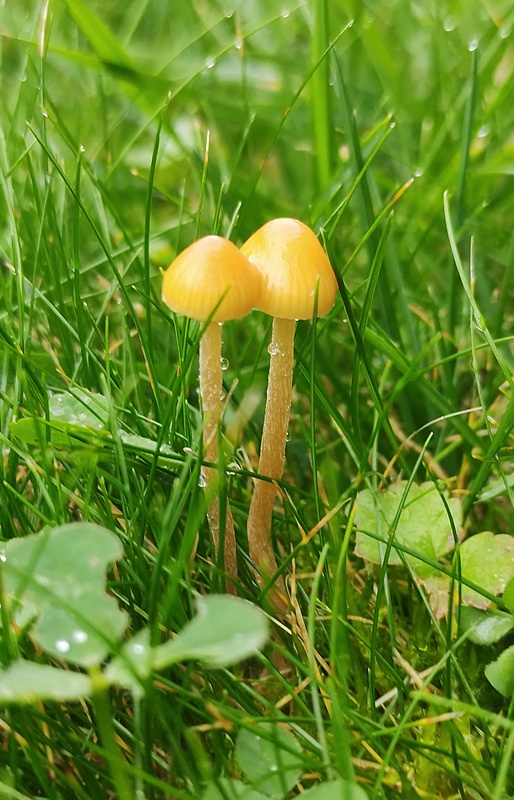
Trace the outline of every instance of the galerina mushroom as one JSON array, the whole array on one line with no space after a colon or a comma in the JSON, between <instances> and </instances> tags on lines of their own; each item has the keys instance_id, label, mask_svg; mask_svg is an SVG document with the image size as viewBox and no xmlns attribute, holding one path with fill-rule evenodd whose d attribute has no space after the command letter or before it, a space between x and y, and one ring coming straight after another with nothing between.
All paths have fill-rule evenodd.
<instances>
[{"instance_id":1,"label":"galerina mushroom","mask_svg":"<svg viewBox=\"0 0 514 800\"><path fill-rule=\"evenodd\" d=\"M233 243L219 236L211 235L198 240L181 252L164 274L162 295L165 303L175 312L207 323L200 341L199 356L199 387L204 420L203 435L203 459L211 463L216 462L218 454L218 428L221 416L222 378L221 348L222 344L222 323L229 320L240 318L248 314L259 300L261 285L260 273ZM222 542L225 571L231 579L237 580L236 539L232 514L228 502L226 507L224 536L220 534L220 515L219 498L216 492L217 469L202 465L201 476L210 502L208 517L217 556Z\"/></svg>"},{"instance_id":2,"label":"galerina mushroom","mask_svg":"<svg viewBox=\"0 0 514 800\"><path fill-rule=\"evenodd\" d=\"M313 231L303 223L295 219L283 218L269 221L246 241L240 251L258 268L264 282L256 307L274 317L271 343L269 347L270 361L266 406L258 469L259 476L270 480L257 480L251 502L248 521L249 555L260 570L259 582L262 586L278 569L270 536L272 516L279 481L283 473L287 432L291 407L295 320L312 318L315 310L318 316L324 316L333 306L337 288L337 282L329 260Z\"/></svg>"}]
</instances>

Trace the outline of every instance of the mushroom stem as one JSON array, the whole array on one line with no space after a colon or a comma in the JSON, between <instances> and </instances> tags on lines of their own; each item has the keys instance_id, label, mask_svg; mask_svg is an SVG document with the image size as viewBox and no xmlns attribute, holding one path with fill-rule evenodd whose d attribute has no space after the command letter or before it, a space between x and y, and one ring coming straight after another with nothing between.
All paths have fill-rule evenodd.
<instances>
[{"instance_id":1,"label":"mushroom stem","mask_svg":"<svg viewBox=\"0 0 514 800\"><path fill-rule=\"evenodd\" d=\"M199 356L199 381L204 420L203 436L204 460L215 463L218 455L218 427L221 415L222 373L221 365L222 325L217 322L211 322L207 327L200 341ZM220 513L219 498L216 485L218 477L216 468L202 466L201 473L209 502L208 518L213 538L216 556L222 548L225 570L230 577L237 580L236 540L233 517L227 501L226 508L224 533L220 535ZM230 591L235 592L234 584L230 583L226 588Z\"/></svg>"},{"instance_id":2,"label":"mushroom stem","mask_svg":"<svg viewBox=\"0 0 514 800\"><path fill-rule=\"evenodd\" d=\"M276 483L282 477L285 457L286 438L289 423L292 389L295 320L274 318L271 343L269 347L270 361L266 405L258 471L260 476L271 478L272 482L257 479L249 510L248 525L248 537L250 558L260 567L262 574L258 578L260 585L277 571L277 567L270 536L272 514L278 487ZM278 585L283 591L283 582Z\"/></svg>"}]
</instances>

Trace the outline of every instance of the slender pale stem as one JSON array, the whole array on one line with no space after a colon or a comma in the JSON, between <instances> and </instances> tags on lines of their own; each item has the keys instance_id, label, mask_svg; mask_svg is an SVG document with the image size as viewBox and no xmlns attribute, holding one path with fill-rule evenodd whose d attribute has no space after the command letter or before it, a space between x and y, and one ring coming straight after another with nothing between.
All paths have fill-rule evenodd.
<instances>
[{"instance_id":1,"label":"slender pale stem","mask_svg":"<svg viewBox=\"0 0 514 800\"><path fill-rule=\"evenodd\" d=\"M273 482L257 480L251 502L248 520L249 552L252 559L260 568L265 578L273 575L277 568L270 535L273 509L278 488L274 481L280 480L283 473L287 432L289 423L292 387L295 321L275 317L273 324L272 340L269 348L270 356L270 363L265 414L258 471L261 476L273 479ZM260 577L260 583L265 582Z\"/></svg>"},{"instance_id":2,"label":"slender pale stem","mask_svg":"<svg viewBox=\"0 0 514 800\"><path fill-rule=\"evenodd\" d=\"M220 323L213 322L208 325L200 341L199 367L200 390L204 420L203 438L204 448L204 460L215 463L218 456L218 429L221 413L222 377L221 360L222 328ZM214 543L216 556L222 548L225 569L230 578L237 579L236 541L233 518L228 501L226 505L224 533L220 534L220 509L217 488L218 475L215 468L203 467L201 472L207 495L210 499L208 517ZM235 592L234 586L230 583L227 588Z\"/></svg>"}]
</instances>

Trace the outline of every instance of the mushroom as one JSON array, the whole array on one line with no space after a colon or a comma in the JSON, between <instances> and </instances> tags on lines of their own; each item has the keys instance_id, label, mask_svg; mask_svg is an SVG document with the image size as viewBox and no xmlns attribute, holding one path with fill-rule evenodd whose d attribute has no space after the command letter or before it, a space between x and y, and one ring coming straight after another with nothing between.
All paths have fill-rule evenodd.
<instances>
[{"instance_id":1,"label":"mushroom","mask_svg":"<svg viewBox=\"0 0 514 800\"><path fill-rule=\"evenodd\" d=\"M248 520L249 555L260 570L259 581L261 585L276 572L277 567L270 536L272 514L278 487L276 483L282 477L291 401L295 326L296 319L312 319L316 305L317 316L324 316L333 307L337 288L337 282L328 258L313 231L299 220L284 218L269 221L246 241L240 251L260 270L263 282L260 298L255 306L274 317L271 343L269 347L270 361L265 414L258 469L259 476L272 480L257 480L251 502Z\"/></svg>"},{"instance_id":2,"label":"mushroom","mask_svg":"<svg viewBox=\"0 0 514 800\"><path fill-rule=\"evenodd\" d=\"M221 348L222 344L222 322L239 318L248 314L258 301L261 288L261 275L234 244L220 236L210 235L195 242L179 254L164 274L162 295L164 301L173 311L207 323L200 341L199 354L199 387L204 419L203 436L204 461L216 462L218 452L218 427L221 415L222 379ZM236 543L233 518L227 501L224 536L220 536L220 519L219 498L215 492L216 478L216 468L202 466L201 475L210 503L208 517L217 556L222 542L225 569L230 578L237 579Z\"/></svg>"}]
</instances>

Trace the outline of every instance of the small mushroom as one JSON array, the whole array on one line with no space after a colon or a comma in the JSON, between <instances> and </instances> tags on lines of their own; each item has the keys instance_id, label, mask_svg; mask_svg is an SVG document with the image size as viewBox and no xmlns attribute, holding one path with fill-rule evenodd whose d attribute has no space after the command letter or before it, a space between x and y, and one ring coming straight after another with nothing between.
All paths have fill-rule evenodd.
<instances>
[{"instance_id":1,"label":"small mushroom","mask_svg":"<svg viewBox=\"0 0 514 800\"><path fill-rule=\"evenodd\" d=\"M263 280L260 300L255 306L274 317L271 343L269 347L270 363L265 414L258 470L259 475L272 481L257 480L251 502L248 521L249 554L261 571L259 578L261 585L276 572L277 567L270 536L272 514L278 487L276 483L282 477L291 401L295 326L296 320L312 318L316 307L318 316L326 314L334 304L337 287L337 282L328 258L312 230L298 220L284 218L269 221L246 241L240 251L260 270Z\"/></svg>"},{"instance_id":2,"label":"small mushroom","mask_svg":"<svg viewBox=\"0 0 514 800\"><path fill-rule=\"evenodd\" d=\"M218 454L218 427L221 415L222 377L221 353L222 341L222 323L228 320L240 318L248 314L258 301L261 288L261 275L233 243L219 236L209 235L195 242L179 254L164 274L162 295L164 301L173 311L207 323L200 341L199 358L199 386L204 419L203 437L205 461L215 462ZM237 579L236 543L233 518L227 502L224 538L220 536L220 513L218 496L214 494L208 513L216 554L218 554L221 540L223 544L225 570L233 580ZM208 497L213 495L216 479L216 469L203 466L201 473Z\"/></svg>"}]
</instances>

